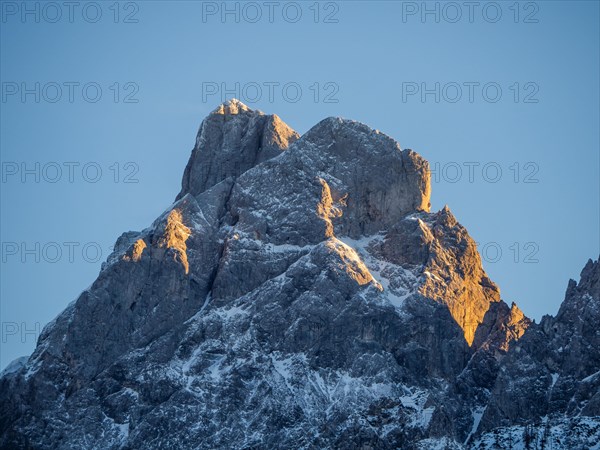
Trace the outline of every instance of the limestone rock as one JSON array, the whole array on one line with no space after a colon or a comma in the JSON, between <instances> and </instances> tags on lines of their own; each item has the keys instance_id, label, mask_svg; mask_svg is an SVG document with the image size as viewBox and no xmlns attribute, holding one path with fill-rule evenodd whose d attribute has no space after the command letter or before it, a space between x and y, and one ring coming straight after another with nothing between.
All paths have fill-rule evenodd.
<instances>
[{"instance_id":1,"label":"limestone rock","mask_svg":"<svg viewBox=\"0 0 600 450\"><path fill-rule=\"evenodd\" d=\"M176 202L145 230L121 234L95 282L43 330L33 355L10 366L0 376L0 447L53 449L266 448L420 449L485 447L490 432L512 433L512 428L551 414L559 430L593 428L600 413L598 262L589 262L578 285L571 283L558 316L533 325L515 305L508 307L483 269L475 243L448 208L430 213L430 183L428 163L412 150L402 150L393 139L358 122L336 118L326 118L300 137L275 116L267 116L234 100L217 107L202 123ZM571 448L586 445L594 435L564 431Z\"/></svg>"},{"instance_id":2,"label":"limestone rock","mask_svg":"<svg viewBox=\"0 0 600 450\"><path fill-rule=\"evenodd\" d=\"M218 183L229 177L236 177L250 168L279 154L300 136L276 115L265 115L261 112L252 110L234 98L215 109L201 124L193 151L185 170L182 182L182 189L176 199L182 198L186 194L198 195Z\"/></svg>"}]
</instances>

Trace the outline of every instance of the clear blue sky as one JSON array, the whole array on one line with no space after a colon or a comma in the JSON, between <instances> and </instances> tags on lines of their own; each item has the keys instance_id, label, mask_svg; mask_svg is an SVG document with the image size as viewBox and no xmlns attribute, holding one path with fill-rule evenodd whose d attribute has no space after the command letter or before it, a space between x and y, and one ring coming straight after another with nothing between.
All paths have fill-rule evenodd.
<instances>
[{"instance_id":1,"label":"clear blue sky","mask_svg":"<svg viewBox=\"0 0 600 450\"><path fill-rule=\"evenodd\" d=\"M569 278L577 278L587 259L599 255L599 2L555 1L513 4L483 2L473 11L428 2L431 13L421 16L422 2L365 2L277 4L271 12L263 3L239 4L239 23L233 13L221 18L221 2L146 2L113 4L99 3L102 17L90 2L76 3L74 11L31 1L23 18L21 2L2 2L1 43L1 157L3 165L1 235L2 242L1 301L2 336L0 366L33 350L35 329L46 324L94 280L112 244L123 231L146 228L174 199L201 119L223 99L209 90L226 83L248 105L279 116L302 134L321 119L333 115L359 120L394 137L403 148L413 148L439 169L431 188L434 211L446 203L488 254L485 269L500 286L506 302L516 301L528 316L536 319L557 312ZM22 180L22 162L32 171ZM301 98L293 103L297 87L303 89ZM99 245L103 253L100 261L94 253ZM455 183L457 165L464 171ZM39 245L38 255L22 251L35 248ZM422 99L421 89L434 90ZM100 87L103 97L92 103ZM259 85L263 96L254 103ZM498 86L503 95L494 103ZM23 88L34 91L21 97Z\"/></svg>"}]
</instances>

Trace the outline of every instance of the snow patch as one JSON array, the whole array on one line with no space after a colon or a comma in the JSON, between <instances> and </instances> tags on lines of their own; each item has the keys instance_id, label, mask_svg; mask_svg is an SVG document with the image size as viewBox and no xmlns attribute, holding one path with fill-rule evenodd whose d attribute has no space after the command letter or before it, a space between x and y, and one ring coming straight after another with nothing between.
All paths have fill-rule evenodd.
<instances>
[{"instance_id":1,"label":"snow patch","mask_svg":"<svg viewBox=\"0 0 600 450\"><path fill-rule=\"evenodd\" d=\"M383 297L398 310L401 308L407 298L417 291L418 279L413 272L383 259L374 254L372 250L374 245L382 242L385 238L384 233L375 235L353 239L345 237L340 240L354 249L361 258L376 282L383 288Z\"/></svg>"},{"instance_id":2,"label":"snow patch","mask_svg":"<svg viewBox=\"0 0 600 450\"><path fill-rule=\"evenodd\" d=\"M473 435L476 433L478 428L481 421L481 419L487 407L488 406L483 406L485 407L478 407L472 410L473 423L470 431L466 439L465 440L464 445L466 445L471 437Z\"/></svg>"}]
</instances>

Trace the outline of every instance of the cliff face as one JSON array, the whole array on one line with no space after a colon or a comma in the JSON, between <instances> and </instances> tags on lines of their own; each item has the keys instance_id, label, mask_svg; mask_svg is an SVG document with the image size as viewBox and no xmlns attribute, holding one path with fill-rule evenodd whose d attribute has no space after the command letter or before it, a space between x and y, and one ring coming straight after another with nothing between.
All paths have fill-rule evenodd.
<instances>
[{"instance_id":1,"label":"cliff face","mask_svg":"<svg viewBox=\"0 0 600 450\"><path fill-rule=\"evenodd\" d=\"M186 194L198 195L218 183L229 177L236 177L258 164L278 155L299 138L298 134L284 123L275 115L266 115L259 111L253 111L236 99L218 107L202 122L191 157L186 167L182 181L182 189L176 199L182 198Z\"/></svg>"},{"instance_id":2,"label":"cliff face","mask_svg":"<svg viewBox=\"0 0 600 450\"><path fill-rule=\"evenodd\" d=\"M586 348L594 318L586 292L597 302L598 263L586 266L586 281L571 289L558 317L533 326L516 306L506 306L496 285L486 275L474 242L447 208L431 214L428 163L412 150L402 150L393 139L360 123L337 118L325 119L301 137L275 116L267 116L233 100L219 107L204 120L183 178L182 189L175 202L147 230L123 233L94 284L43 330L34 354L5 371L0 381L0 442L3 447L68 448L432 448L441 444L457 448L471 444L481 431L541 417L550 408L507 408L501 393L513 390L506 374L519 364L519 355L531 352L531 372L521 374L528 383L549 363L536 346L546 346L554 352L567 341L580 353L553 359L572 378L564 396L576 391L582 399L577 410L558 403L553 411L566 417L577 412L597 416L598 388L590 371L599 370L597 347ZM575 364L579 357L590 359L584 369ZM579 313L591 317L580 324Z\"/></svg>"},{"instance_id":3,"label":"cliff face","mask_svg":"<svg viewBox=\"0 0 600 450\"><path fill-rule=\"evenodd\" d=\"M453 318L463 331L465 339L470 346L473 342L476 331L483 322L484 317L490 308L495 307L494 303L500 302L500 290L488 277L482 267L481 260L474 241L457 221L447 206L444 209L434 214L417 214L409 216L399 222L388 234L388 242L386 246L388 258L392 261L421 267L422 280L418 288L421 294L447 306Z\"/></svg>"}]
</instances>

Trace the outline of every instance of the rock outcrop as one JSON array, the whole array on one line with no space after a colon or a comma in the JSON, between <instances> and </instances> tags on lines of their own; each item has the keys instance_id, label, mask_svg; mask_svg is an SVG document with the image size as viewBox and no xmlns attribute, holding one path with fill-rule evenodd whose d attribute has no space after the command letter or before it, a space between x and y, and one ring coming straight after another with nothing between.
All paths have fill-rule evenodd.
<instances>
[{"instance_id":1,"label":"rock outcrop","mask_svg":"<svg viewBox=\"0 0 600 450\"><path fill-rule=\"evenodd\" d=\"M236 177L258 164L278 155L299 138L298 134L288 126L276 115L266 115L259 111L252 110L242 103L234 99L219 106L202 122L196 139L196 143L184 172L181 191L176 198L180 199L187 193L197 195L229 177Z\"/></svg>"},{"instance_id":2,"label":"rock outcrop","mask_svg":"<svg viewBox=\"0 0 600 450\"><path fill-rule=\"evenodd\" d=\"M566 430L575 416L579 427L596 425L600 360L598 356L598 263L588 263L578 286L571 283L559 315L534 325L514 304L509 307L483 269L475 243L448 208L430 213L429 164L412 150L402 150L393 139L358 122L336 118L325 119L301 137L277 117L253 111L236 100L221 105L204 120L183 177L182 190L170 207L147 230L123 233L95 282L45 329L32 356L7 368L0 379L0 447L5 448L358 448L467 448L488 443L488 432L539 421L551 412ZM567 437L578 446L590 441L571 433Z\"/></svg>"},{"instance_id":3,"label":"rock outcrop","mask_svg":"<svg viewBox=\"0 0 600 450\"><path fill-rule=\"evenodd\" d=\"M600 269L598 261L589 260L582 272L579 284L570 279L564 300L556 317L545 316L539 325L532 326L511 350L502 362L499 375L495 383L489 405L482 419L482 428L487 429L500 425L507 426L521 420L534 421L546 416L551 420L567 416L600 416L600 332L598 326L600 322Z\"/></svg>"}]
</instances>

